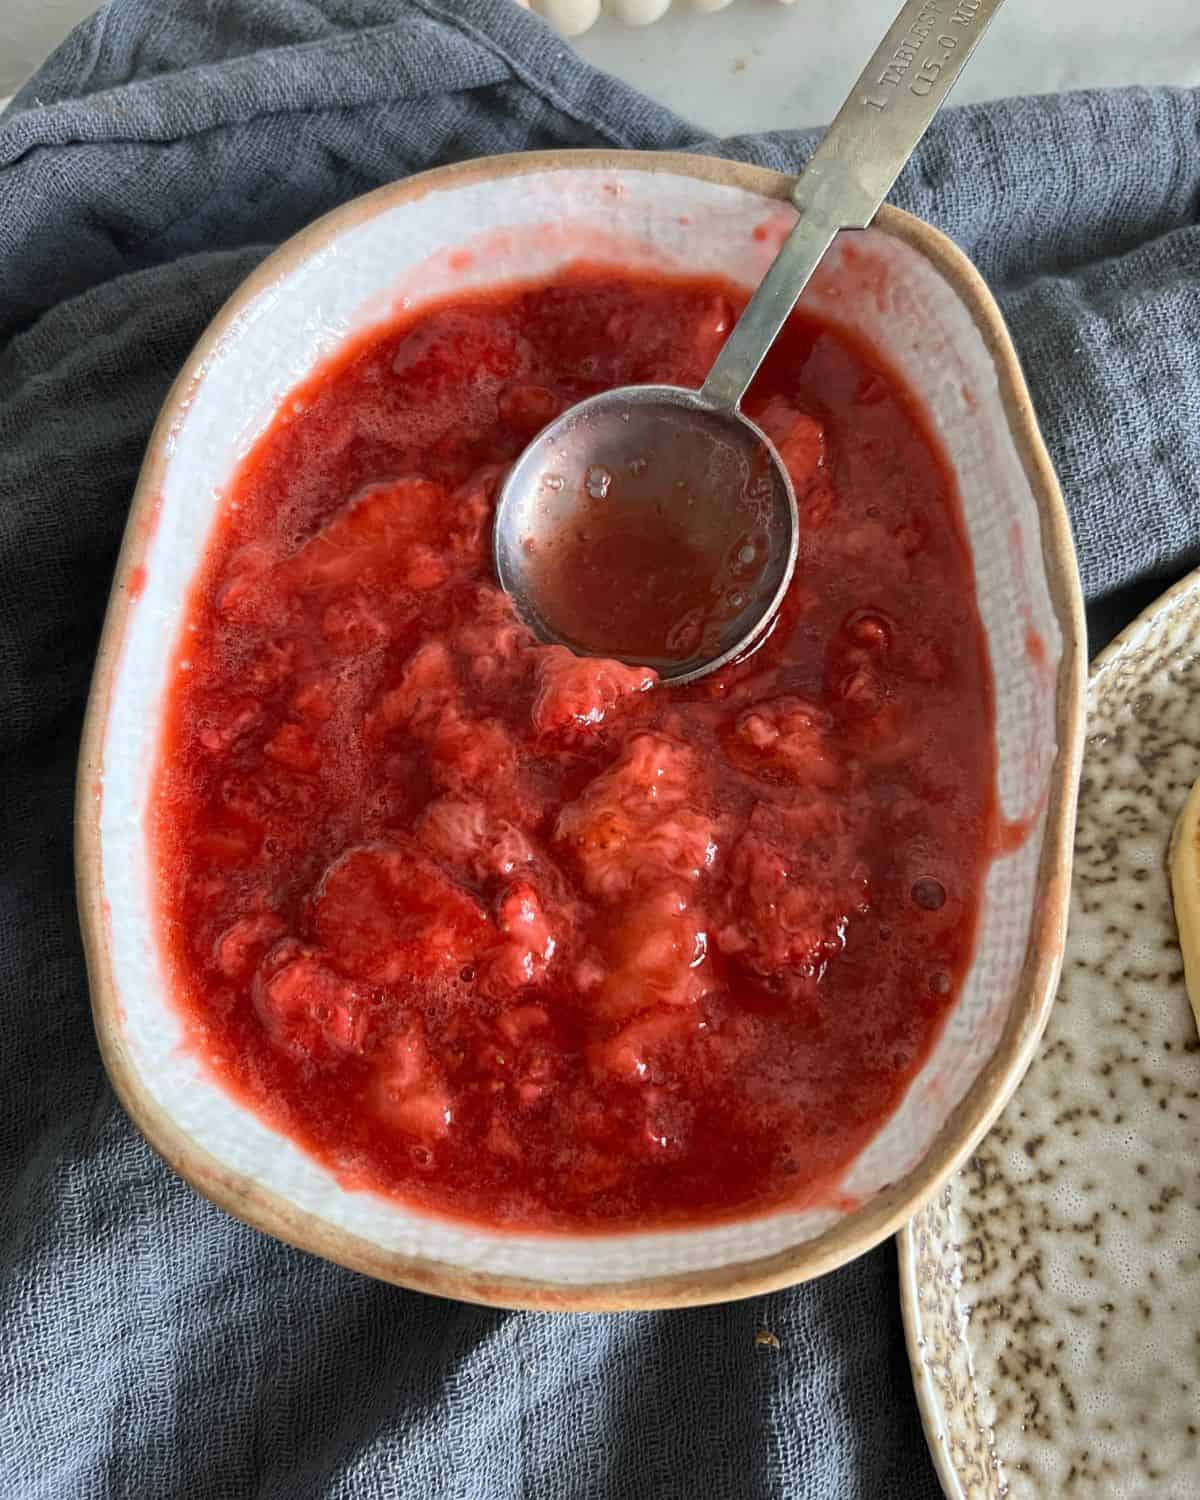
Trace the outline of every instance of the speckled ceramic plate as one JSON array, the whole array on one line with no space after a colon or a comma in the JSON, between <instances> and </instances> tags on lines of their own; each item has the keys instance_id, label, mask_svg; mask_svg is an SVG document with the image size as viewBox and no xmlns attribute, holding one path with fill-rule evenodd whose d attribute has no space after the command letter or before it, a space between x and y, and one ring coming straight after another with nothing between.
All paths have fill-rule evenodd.
<instances>
[{"instance_id":1,"label":"speckled ceramic plate","mask_svg":"<svg viewBox=\"0 0 1200 1500\"><path fill-rule=\"evenodd\" d=\"M1197 572L1170 591L1107 649L1093 666L1067 949L1060 990L1037 1057L1020 1089L967 1165L900 1234L901 1289L914 1379L934 1461L952 1500L1026 1500L1073 1496L1191 1500L1200 1494L1200 1047L1183 980L1165 861L1173 823L1200 768L1200 577Z\"/></svg>"}]
</instances>

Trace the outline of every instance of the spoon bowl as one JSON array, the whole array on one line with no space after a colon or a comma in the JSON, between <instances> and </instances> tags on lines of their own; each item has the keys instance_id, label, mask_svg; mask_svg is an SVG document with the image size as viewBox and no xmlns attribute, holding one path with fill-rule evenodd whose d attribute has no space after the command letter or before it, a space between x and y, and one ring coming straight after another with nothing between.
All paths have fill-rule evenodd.
<instances>
[{"instance_id":1,"label":"spoon bowl","mask_svg":"<svg viewBox=\"0 0 1200 1500\"><path fill-rule=\"evenodd\" d=\"M792 484L776 450L761 430L739 413L715 407L696 391L663 385L621 388L597 395L570 408L534 438L510 473L500 496L493 544L497 575L522 618L540 637L583 654L600 655L655 668L661 678L684 684L743 655L764 639L792 578L797 554L797 511ZM720 506L709 502L714 490L723 497Z\"/></svg>"}]
</instances>

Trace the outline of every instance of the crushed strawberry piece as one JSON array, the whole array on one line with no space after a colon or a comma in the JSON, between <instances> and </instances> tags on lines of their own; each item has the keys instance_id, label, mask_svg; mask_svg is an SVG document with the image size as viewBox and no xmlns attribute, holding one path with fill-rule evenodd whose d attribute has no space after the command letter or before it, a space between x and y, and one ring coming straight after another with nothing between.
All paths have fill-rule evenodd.
<instances>
[{"instance_id":1,"label":"crushed strawberry piece","mask_svg":"<svg viewBox=\"0 0 1200 1500\"><path fill-rule=\"evenodd\" d=\"M707 935L702 914L691 905L687 894L680 886L664 885L645 894L636 907L628 910L619 918L603 945L607 962L604 980L594 1005L598 1013L614 1017L623 1017L645 1009L648 1005L673 1007L691 1004L702 998L711 982Z\"/></svg>"},{"instance_id":2,"label":"crushed strawberry piece","mask_svg":"<svg viewBox=\"0 0 1200 1500\"><path fill-rule=\"evenodd\" d=\"M811 973L843 951L850 922L869 911L869 884L865 867L855 856L858 833L846 816L843 804L815 795L806 802L786 809L761 801L755 806L746 830L731 851L725 921L717 928L716 940L721 951L765 976L795 965L803 973Z\"/></svg>"},{"instance_id":3,"label":"crushed strawberry piece","mask_svg":"<svg viewBox=\"0 0 1200 1500\"><path fill-rule=\"evenodd\" d=\"M214 955L218 969L228 978L245 979L251 974L259 958L274 941L286 933L287 926L276 913L265 912L241 918L224 931L216 943Z\"/></svg>"},{"instance_id":4,"label":"crushed strawberry piece","mask_svg":"<svg viewBox=\"0 0 1200 1500\"><path fill-rule=\"evenodd\" d=\"M507 887L497 901L495 920L503 939L491 957L491 979L513 990L534 984L544 976L559 947L558 924L546 910L538 893L529 881L517 881Z\"/></svg>"},{"instance_id":5,"label":"crushed strawberry piece","mask_svg":"<svg viewBox=\"0 0 1200 1500\"><path fill-rule=\"evenodd\" d=\"M620 662L579 656L561 646L546 646L533 653L536 660L537 685L532 714L534 732L544 737L559 734L571 737L598 729L612 709L627 695L649 691L658 679L652 669L627 666Z\"/></svg>"},{"instance_id":6,"label":"crushed strawberry piece","mask_svg":"<svg viewBox=\"0 0 1200 1500\"><path fill-rule=\"evenodd\" d=\"M804 492L826 462L826 438L821 424L813 415L798 409L784 397L776 396L767 402L757 419L758 424L774 444L798 493Z\"/></svg>"},{"instance_id":7,"label":"crushed strawberry piece","mask_svg":"<svg viewBox=\"0 0 1200 1500\"><path fill-rule=\"evenodd\" d=\"M508 597L498 589L483 586L474 592L472 619L456 631L454 643L458 652L465 658L470 679L491 693L507 691L517 686L528 670L534 638L531 631L519 621Z\"/></svg>"},{"instance_id":8,"label":"crushed strawberry piece","mask_svg":"<svg viewBox=\"0 0 1200 1500\"><path fill-rule=\"evenodd\" d=\"M262 705L254 700L236 699L231 702L220 702L199 720L197 728L197 737L201 745L207 750L215 752L226 750L258 723L262 716Z\"/></svg>"},{"instance_id":9,"label":"crushed strawberry piece","mask_svg":"<svg viewBox=\"0 0 1200 1500\"><path fill-rule=\"evenodd\" d=\"M417 729L437 722L443 711L458 700L460 691L457 673L447 646L438 639L422 644L406 662L396 685L384 693L372 717L372 722L387 730L405 726Z\"/></svg>"},{"instance_id":10,"label":"crushed strawberry piece","mask_svg":"<svg viewBox=\"0 0 1200 1500\"><path fill-rule=\"evenodd\" d=\"M340 1056L362 1051L371 1021L367 998L362 990L325 965L315 953L303 949L293 952L294 945L289 944L269 967L257 976L254 990L256 1009L269 1035L291 1053L320 1062L336 1061Z\"/></svg>"},{"instance_id":11,"label":"crushed strawberry piece","mask_svg":"<svg viewBox=\"0 0 1200 1500\"><path fill-rule=\"evenodd\" d=\"M288 565L288 576L305 589L321 589L398 579L406 583L412 571L419 575L424 565L420 543L447 502L441 487L418 475L389 483L372 485L345 506L294 554Z\"/></svg>"},{"instance_id":12,"label":"crushed strawberry piece","mask_svg":"<svg viewBox=\"0 0 1200 1500\"><path fill-rule=\"evenodd\" d=\"M447 1136L454 1123L454 1102L452 1093L440 1079L426 1042L417 1032L411 1031L389 1039L380 1049L372 1094L374 1108L390 1126L427 1147L427 1143L437 1143ZM417 1155L418 1164L425 1164L424 1157Z\"/></svg>"},{"instance_id":13,"label":"crushed strawberry piece","mask_svg":"<svg viewBox=\"0 0 1200 1500\"><path fill-rule=\"evenodd\" d=\"M430 737L429 750L431 772L438 786L458 795L476 793L501 792L510 786L516 775L519 753L515 738L498 718L478 719L461 715L455 709L447 709L441 715Z\"/></svg>"},{"instance_id":14,"label":"crushed strawberry piece","mask_svg":"<svg viewBox=\"0 0 1200 1500\"><path fill-rule=\"evenodd\" d=\"M638 885L672 876L695 882L715 865L718 850L716 821L691 805L705 782L700 768L688 748L663 736L646 733L635 736L613 766L590 783L578 800L563 808L556 822L555 839L572 853L587 892L609 901L624 897Z\"/></svg>"},{"instance_id":15,"label":"crushed strawberry piece","mask_svg":"<svg viewBox=\"0 0 1200 1500\"><path fill-rule=\"evenodd\" d=\"M336 656L354 656L370 649L386 639L387 629L380 612L373 611L360 596L351 595L334 601L327 606L322 615L321 624L322 635Z\"/></svg>"},{"instance_id":16,"label":"crushed strawberry piece","mask_svg":"<svg viewBox=\"0 0 1200 1500\"><path fill-rule=\"evenodd\" d=\"M423 847L448 867L460 872L482 885L494 877L509 877L534 860L533 846L525 833L507 820L496 818L482 801L446 796L428 804L417 825L416 834Z\"/></svg>"},{"instance_id":17,"label":"crushed strawberry piece","mask_svg":"<svg viewBox=\"0 0 1200 1500\"><path fill-rule=\"evenodd\" d=\"M822 708L798 697L784 697L757 704L741 713L734 723L729 755L735 764L760 774L769 773L797 784L834 788L846 780L845 752L835 739L833 717Z\"/></svg>"},{"instance_id":18,"label":"crushed strawberry piece","mask_svg":"<svg viewBox=\"0 0 1200 1500\"><path fill-rule=\"evenodd\" d=\"M349 850L324 874L314 899L312 927L342 972L379 984L457 973L463 966L473 963L491 942L494 930L481 906L434 865L411 850L392 847L371 847Z\"/></svg>"},{"instance_id":19,"label":"crushed strawberry piece","mask_svg":"<svg viewBox=\"0 0 1200 1500\"><path fill-rule=\"evenodd\" d=\"M264 747L264 754L280 765L294 771L312 773L319 769L322 761L321 751L311 730L300 723L285 721L280 725Z\"/></svg>"}]
</instances>

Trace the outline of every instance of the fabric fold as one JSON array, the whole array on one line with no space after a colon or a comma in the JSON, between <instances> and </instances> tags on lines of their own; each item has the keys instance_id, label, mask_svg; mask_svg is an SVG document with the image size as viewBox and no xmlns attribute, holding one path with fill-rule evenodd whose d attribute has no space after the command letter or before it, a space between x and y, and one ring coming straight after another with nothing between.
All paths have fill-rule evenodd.
<instances>
[{"instance_id":1,"label":"fabric fold","mask_svg":"<svg viewBox=\"0 0 1200 1500\"><path fill-rule=\"evenodd\" d=\"M787 131L718 142L591 67L514 0L213 0L202 6L114 0L66 41L0 118L0 1026L0 1445L7 1493L16 1499L462 1497L466 1500L669 1499L931 1500L938 1494L909 1383L891 1245L814 1283L752 1302L672 1314L578 1317L507 1314L440 1302L368 1281L272 1241L223 1215L173 1176L142 1142L107 1089L92 1034L72 891L71 827L74 765L87 682L129 499L157 408L207 321L268 248L355 193L433 166L493 152L595 145L711 151L796 172L815 136ZM1094 621L1118 622L1130 587L1154 590L1200 556L1200 92L1136 89L994 103L945 112L902 177L893 199L951 234L983 270L1007 315L1073 518Z\"/></svg>"}]
</instances>

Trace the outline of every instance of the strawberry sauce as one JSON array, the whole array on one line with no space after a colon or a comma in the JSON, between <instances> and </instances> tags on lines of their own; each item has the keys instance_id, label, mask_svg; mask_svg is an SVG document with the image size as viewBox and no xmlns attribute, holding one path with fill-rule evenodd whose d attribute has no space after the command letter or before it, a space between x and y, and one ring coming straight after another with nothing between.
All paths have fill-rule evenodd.
<instances>
[{"instance_id":1,"label":"strawberry sauce","mask_svg":"<svg viewBox=\"0 0 1200 1500\"><path fill-rule=\"evenodd\" d=\"M434 305L354 340L289 396L235 479L214 530L175 660L149 830L159 874L160 931L190 1040L222 1083L352 1185L460 1218L526 1229L595 1230L687 1224L828 1198L847 1164L888 1118L934 1041L969 964L995 820L992 684L956 488L915 400L867 349L832 328L794 316L744 404L779 449L796 486L801 522L799 567L775 630L747 661L686 689L660 685L652 671L538 645L516 619L491 570L490 529L497 484L528 438L569 403L620 383L699 385L744 299L723 282L578 267L552 281Z\"/></svg>"}]
</instances>

